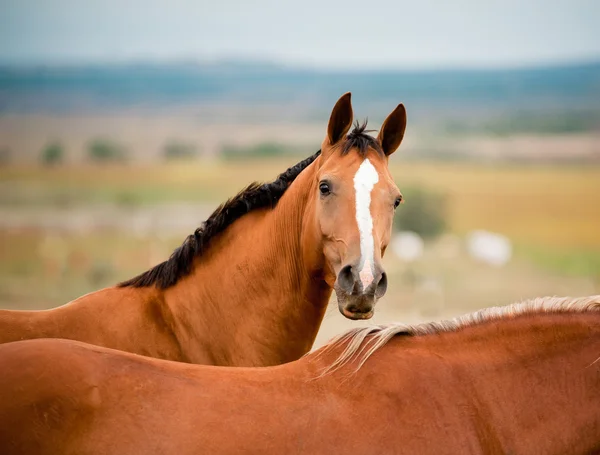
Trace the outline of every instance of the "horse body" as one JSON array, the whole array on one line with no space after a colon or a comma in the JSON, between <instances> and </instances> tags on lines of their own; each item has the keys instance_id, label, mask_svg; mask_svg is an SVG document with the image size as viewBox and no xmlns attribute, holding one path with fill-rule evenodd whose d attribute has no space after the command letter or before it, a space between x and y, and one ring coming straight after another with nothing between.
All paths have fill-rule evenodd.
<instances>
[{"instance_id":1,"label":"horse body","mask_svg":"<svg viewBox=\"0 0 600 455\"><path fill-rule=\"evenodd\" d=\"M198 454L278 454L283 453L414 454L574 454L595 453L600 450L600 361L594 363L600 353L600 298L596 298L592 310L524 314L485 320L477 324L421 335L409 328L401 330L369 357L360 369L360 355L377 341L379 328L352 349L357 354L331 371L326 370L347 352L355 336L335 342L290 364L266 368L230 368L191 365L148 358L67 340L29 340L0 346L0 451L4 454Z\"/></svg>"},{"instance_id":2,"label":"horse body","mask_svg":"<svg viewBox=\"0 0 600 455\"><path fill-rule=\"evenodd\" d=\"M404 134L407 114L401 104L389 115L377 139L365 133L365 124L348 133L352 125L353 113L349 93L340 98L333 109L321 151L284 172L274 182L262 185L254 184L224 204L174 252L171 258L146 272L117 286L89 294L57 309L40 312L20 312L0 310L0 343L33 338L53 337L76 340L153 357L192 363L231 366L268 366L296 360L311 349L334 287L343 316L353 319L367 319L373 314L375 302L385 293L387 281L381 260L390 238L394 210L402 198L388 170L388 158L399 146Z\"/></svg>"}]
</instances>

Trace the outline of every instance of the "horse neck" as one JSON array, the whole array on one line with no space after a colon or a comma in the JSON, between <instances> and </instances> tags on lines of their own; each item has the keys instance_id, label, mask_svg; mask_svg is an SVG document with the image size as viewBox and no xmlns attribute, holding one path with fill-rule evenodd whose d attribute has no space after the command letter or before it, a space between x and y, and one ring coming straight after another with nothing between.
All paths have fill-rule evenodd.
<instances>
[{"instance_id":1,"label":"horse neck","mask_svg":"<svg viewBox=\"0 0 600 455\"><path fill-rule=\"evenodd\" d=\"M320 278L322 263L313 253L320 246L308 240L314 240L312 225L305 220L312 219L312 205L310 196L313 187L314 163L298 176L274 209L252 212L242 217L219 236L203 256L196 261L192 273L165 291L165 300L173 314L179 343L193 362L227 365L249 365L260 366L284 363L298 358L309 351L315 339L331 293L331 288Z\"/></svg>"}]
</instances>

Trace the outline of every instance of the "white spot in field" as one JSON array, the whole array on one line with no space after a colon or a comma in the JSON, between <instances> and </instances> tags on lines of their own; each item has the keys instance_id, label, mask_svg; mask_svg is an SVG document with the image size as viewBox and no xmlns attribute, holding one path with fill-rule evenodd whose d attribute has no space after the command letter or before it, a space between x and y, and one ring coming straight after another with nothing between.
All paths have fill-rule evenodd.
<instances>
[{"instance_id":1,"label":"white spot in field","mask_svg":"<svg viewBox=\"0 0 600 455\"><path fill-rule=\"evenodd\" d=\"M420 235L411 231L403 231L394 236L391 246L397 257L407 262L411 262L421 258L424 251L424 242Z\"/></svg>"},{"instance_id":2,"label":"white spot in field","mask_svg":"<svg viewBox=\"0 0 600 455\"><path fill-rule=\"evenodd\" d=\"M512 245L509 239L502 235L481 230L471 231L467 236L467 247L469 254L475 259L496 266L503 266L511 259L512 253Z\"/></svg>"},{"instance_id":3,"label":"white spot in field","mask_svg":"<svg viewBox=\"0 0 600 455\"><path fill-rule=\"evenodd\" d=\"M361 258L359 264L359 276L362 284L364 290L370 285L374 278L374 253L373 220L370 210L371 198L371 193L375 185L379 180L379 176L375 168L368 159L365 159L360 166L354 177L354 185L356 196L356 217L359 231L360 239Z\"/></svg>"}]
</instances>

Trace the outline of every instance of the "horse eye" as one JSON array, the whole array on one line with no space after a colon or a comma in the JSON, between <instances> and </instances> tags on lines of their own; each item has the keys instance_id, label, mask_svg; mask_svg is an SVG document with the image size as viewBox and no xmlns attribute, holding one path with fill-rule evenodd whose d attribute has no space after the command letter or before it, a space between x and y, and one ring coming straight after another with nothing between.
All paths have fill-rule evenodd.
<instances>
[{"instance_id":1,"label":"horse eye","mask_svg":"<svg viewBox=\"0 0 600 455\"><path fill-rule=\"evenodd\" d=\"M398 196L400 197L397 197L394 203L394 209L396 209L398 207L402 200L402 196Z\"/></svg>"},{"instance_id":2,"label":"horse eye","mask_svg":"<svg viewBox=\"0 0 600 455\"><path fill-rule=\"evenodd\" d=\"M321 182L319 185L319 189L321 194L323 195L327 195L331 192L329 184L326 182Z\"/></svg>"}]
</instances>

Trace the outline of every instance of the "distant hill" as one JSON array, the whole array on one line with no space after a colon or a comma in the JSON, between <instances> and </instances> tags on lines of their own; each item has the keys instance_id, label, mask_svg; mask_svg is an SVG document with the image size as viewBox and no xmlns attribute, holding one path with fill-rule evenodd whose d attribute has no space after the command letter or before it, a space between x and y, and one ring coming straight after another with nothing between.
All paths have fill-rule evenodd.
<instances>
[{"instance_id":1,"label":"distant hill","mask_svg":"<svg viewBox=\"0 0 600 455\"><path fill-rule=\"evenodd\" d=\"M434 122L448 118L469 122L483 118L491 118L517 112L521 115L553 115L570 111L585 119L590 115L595 125L600 115L600 61L577 65L498 70L386 71L321 71L290 68L258 63L230 62L206 64L135 64L68 67L0 67L0 114L41 112L50 113L98 112L131 109L154 111L166 109L214 109L217 105L226 109L215 109L216 116L239 107L244 116L251 116L254 109L263 118L278 119L284 112L287 119L308 120L324 117L342 92L353 91L356 113L377 113L376 122L402 100L409 108L413 119L423 122Z\"/></svg>"}]
</instances>

